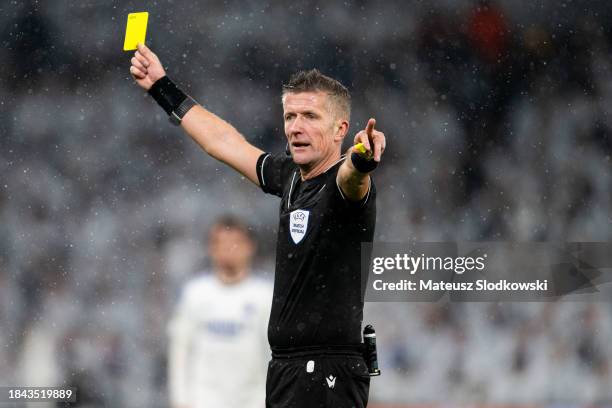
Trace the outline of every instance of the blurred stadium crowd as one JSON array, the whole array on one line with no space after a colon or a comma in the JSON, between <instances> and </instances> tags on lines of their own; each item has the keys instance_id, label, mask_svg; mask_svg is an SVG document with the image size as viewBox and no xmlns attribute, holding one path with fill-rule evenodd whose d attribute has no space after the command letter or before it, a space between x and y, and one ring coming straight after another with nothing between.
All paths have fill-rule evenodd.
<instances>
[{"instance_id":1,"label":"blurred stadium crowd","mask_svg":"<svg viewBox=\"0 0 612 408\"><path fill-rule=\"evenodd\" d=\"M258 268L272 274L278 202L203 154L132 82L128 72L130 55L121 51L127 12L150 11L148 43L168 68L170 76L209 109L233 123L253 144L276 152L284 149L280 87L296 69L316 67L348 85L353 95L352 135L373 115L388 138L388 150L375 178L379 191L377 241L612 241L612 115L612 6L602 1L473 2L466 0L364 2L282 1L179 2L5 1L0 5L0 286L0 384L31 385L73 384L80 388L80 406L165 407L166 403L166 324L184 280L205 266L203 236L217 214L231 212L244 217L260 237ZM612 307L611 303L461 304L378 303L366 305L366 319L377 326L383 376L372 381L372 401L401 403L561 404L568 406L612 403Z\"/></svg>"}]
</instances>

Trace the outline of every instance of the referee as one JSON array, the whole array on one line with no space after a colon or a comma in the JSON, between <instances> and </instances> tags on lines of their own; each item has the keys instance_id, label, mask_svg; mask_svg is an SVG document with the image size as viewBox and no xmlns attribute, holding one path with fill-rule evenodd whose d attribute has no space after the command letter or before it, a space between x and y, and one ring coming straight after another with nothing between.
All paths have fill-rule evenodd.
<instances>
[{"instance_id":1,"label":"referee","mask_svg":"<svg viewBox=\"0 0 612 408\"><path fill-rule=\"evenodd\" d=\"M364 144L368 158L359 155L352 146L345 157L341 155L341 145L349 129L350 97L348 90L337 81L314 70L296 73L283 88L282 95L285 133L291 155L266 153L249 143L234 127L198 104L178 88L167 76L157 56L144 45L140 44L131 61L130 72L137 84L148 92L166 112L174 123L181 126L209 155L229 165L268 193L281 198L276 253L276 269L268 338L272 351L266 382L266 406L270 408L307 407L366 407L369 390L369 375L361 350L361 327L363 312L362 280L360 273L360 242L371 242L374 234L376 190L369 175L380 161L385 147L385 135L375 129L375 120L370 118L365 129L355 134L354 143Z\"/></svg>"}]
</instances>

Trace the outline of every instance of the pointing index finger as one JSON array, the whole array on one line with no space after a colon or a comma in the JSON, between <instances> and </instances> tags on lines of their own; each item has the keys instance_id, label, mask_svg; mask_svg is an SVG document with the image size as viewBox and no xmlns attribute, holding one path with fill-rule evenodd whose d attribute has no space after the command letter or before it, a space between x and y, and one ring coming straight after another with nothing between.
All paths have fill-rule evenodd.
<instances>
[{"instance_id":1,"label":"pointing index finger","mask_svg":"<svg viewBox=\"0 0 612 408\"><path fill-rule=\"evenodd\" d=\"M373 118L370 118L366 126L366 133L369 138L371 138L376 122L377 121Z\"/></svg>"}]
</instances>

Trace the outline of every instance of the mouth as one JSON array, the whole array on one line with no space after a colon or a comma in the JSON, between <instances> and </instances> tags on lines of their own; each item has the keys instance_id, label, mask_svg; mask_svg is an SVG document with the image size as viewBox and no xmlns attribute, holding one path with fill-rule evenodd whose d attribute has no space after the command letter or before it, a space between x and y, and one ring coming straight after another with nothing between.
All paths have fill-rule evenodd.
<instances>
[{"instance_id":1,"label":"mouth","mask_svg":"<svg viewBox=\"0 0 612 408\"><path fill-rule=\"evenodd\" d=\"M306 142L299 141L295 141L291 143L291 147L292 146L294 150L299 150L304 149L310 146L310 143Z\"/></svg>"}]
</instances>

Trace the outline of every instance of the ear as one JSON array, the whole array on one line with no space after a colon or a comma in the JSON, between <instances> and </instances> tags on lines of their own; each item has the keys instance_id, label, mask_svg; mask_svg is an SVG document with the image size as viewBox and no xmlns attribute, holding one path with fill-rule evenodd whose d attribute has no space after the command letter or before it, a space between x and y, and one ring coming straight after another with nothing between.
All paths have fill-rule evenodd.
<instances>
[{"instance_id":1,"label":"ear","mask_svg":"<svg viewBox=\"0 0 612 408\"><path fill-rule=\"evenodd\" d=\"M344 138L347 134L348 133L349 125L348 121L343 119L338 119L334 124L334 140L335 142L339 142L341 144Z\"/></svg>"}]
</instances>

